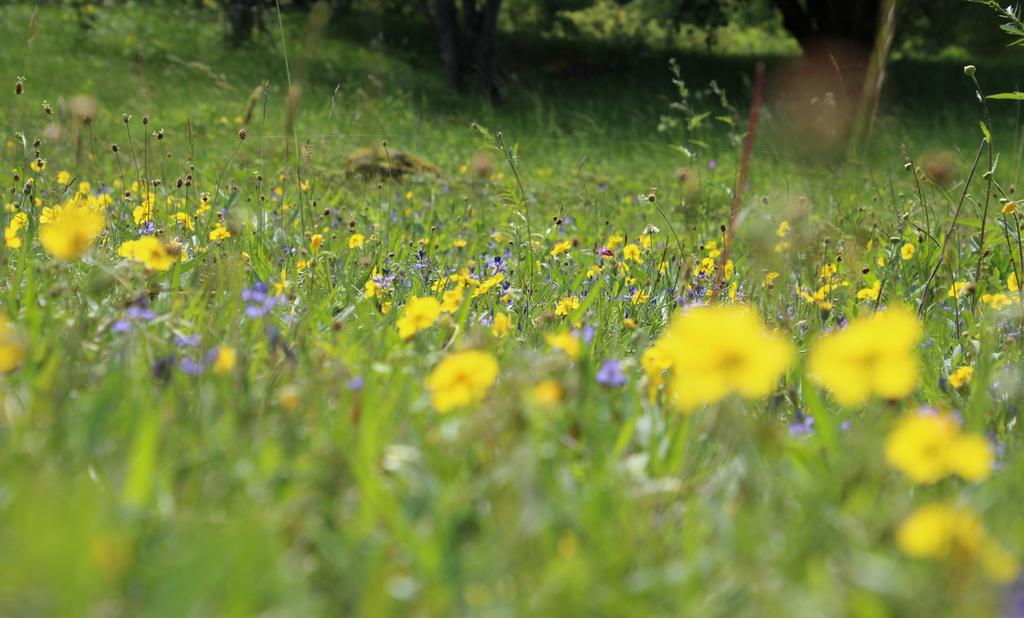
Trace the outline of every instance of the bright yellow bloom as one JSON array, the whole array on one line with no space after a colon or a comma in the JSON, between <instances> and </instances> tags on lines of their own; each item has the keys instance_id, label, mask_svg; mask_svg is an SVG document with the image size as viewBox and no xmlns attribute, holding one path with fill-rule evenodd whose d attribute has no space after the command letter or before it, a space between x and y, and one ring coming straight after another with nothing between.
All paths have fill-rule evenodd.
<instances>
[{"instance_id":1,"label":"bright yellow bloom","mask_svg":"<svg viewBox=\"0 0 1024 618\"><path fill-rule=\"evenodd\" d=\"M546 407L552 407L561 403L564 398L564 390L559 382L552 380L545 380L535 385L531 392L531 399L538 405Z\"/></svg>"},{"instance_id":2,"label":"bright yellow bloom","mask_svg":"<svg viewBox=\"0 0 1024 618\"><path fill-rule=\"evenodd\" d=\"M22 247L22 242L19 234L20 230L26 227L28 223L28 217L26 213L22 212L17 212L11 219L4 231L5 244L7 248L16 249Z\"/></svg>"},{"instance_id":3,"label":"bright yellow bloom","mask_svg":"<svg viewBox=\"0 0 1024 618\"><path fill-rule=\"evenodd\" d=\"M47 165L47 159L37 158L32 161L30 165L31 169L36 172L40 172L44 170Z\"/></svg>"},{"instance_id":4,"label":"bright yellow bloom","mask_svg":"<svg viewBox=\"0 0 1024 618\"><path fill-rule=\"evenodd\" d=\"M362 248L365 242L365 238L362 234L354 233L349 237L348 244L348 249L355 249Z\"/></svg>"},{"instance_id":5,"label":"bright yellow bloom","mask_svg":"<svg viewBox=\"0 0 1024 618\"><path fill-rule=\"evenodd\" d=\"M1002 293L990 294L986 293L981 296L981 301L993 309L997 311L1001 310L1013 304L1014 300L1007 295Z\"/></svg>"},{"instance_id":6,"label":"bright yellow bloom","mask_svg":"<svg viewBox=\"0 0 1024 618\"><path fill-rule=\"evenodd\" d=\"M554 349L562 351L568 356L573 359L578 359L581 348L581 344L578 338L572 334L567 332L554 334L547 334L546 339L547 343Z\"/></svg>"},{"instance_id":7,"label":"bright yellow bloom","mask_svg":"<svg viewBox=\"0 0 1024 618\"><path fill-rule=\"evenodd\" d=\"M623 258L626 260L630 260L638 264L643 264L644 260L642 259L641 250L636 244L629 243L623 249Z\"/></svg>"},{"instance_id":8,"label":"bright yellow bloom","mask_svg":"<svg viewBox=\"0 0 1024 618\"><path fill-rule=\"evenodd\" d=\"M167 271L174 265L176 258L168 249L167 245L159 239L153 236L144 236L138 239L124 242L118 249L118 255L144 264L147 269L158 271Z\"/></svg>"},{"instance_id":9,"label":"bright yellow bloom","mask_svg":"<svg viewBox=\"0 0 1024 618\"><path fill-rule=\"evenodd\" d=\"M442 311L441 303L436 298L430 297L412 297L407 304L402 317L396 322L400 337L404 340L408 340L418 333L433 325L437 320Z\"/></svg>"},{"instance_id":10,"label":"bright yellow bloom","mask_svg":"<svg viewBox=\"0 0 1024 618\"><path fill-rule=\"evenodd\" d=\"M500 338L505 337L511 325L511 319L505 313L499 312L494 315L493 322L490 331L493 337Z\"/></svg>"},{"instance_id":11,"label":"bright yellow bloom","mask_svg":"<svg viewBox=\"0 0 1024 618\"><path fill-rule=\"evenodd\" d=\"M563 241L556 243L550 252L550 256L557 256L570 250L572 245L570 241Z\"/></svg>"},{"instance_id":12,"label":"bright yellow bloom","mask_svg":"<svg viewBox=\"0 0 1024 618\"><path fill-rule=\"evenodd\" d=\"M57 175L57 183L61 185L67 185L71 182L72 178L71 174L65 170L60 170Z\"/></svg>"},{"instance_id":13,"label":"bright yellow bloom","mask_svg":"<svg viewBox=\"0 0 1024 618\"><path fill-rule=\"evenodd\" d=\"M55 208L51 211L49 222L40 225L39 236L44 249L53 256L64 261L74 261L81 257L104 228L105 218L102 213L79 203L70 203L62 207Z\"/></svg>"},{"instance_id":14,"label":"bright yellow bloom","mask_svg":"<svg viewBox=\"0 0 1024 618\"><path fill-rule=\"evenodd\" d=\"M667 340L662 339L657 342L646 350L641 357L641 363L647 379L647 394L651 402L655 399L660 388L665 382L667 374L671 369L673 357L667 344Z\"/></svg>"},{"instance_id":15,"label":"bright yellow bloom","mask_svg":"<svg viewBox=\"0 0 1024 618\"><path fill-rule=\"evenodd\" d=\"M872 286L867 288L863 288L857 292L857 298L861 300L873 300L877 301L879 297L881 289L881 280L876 280Z\"/></svg>"},{"instance_id":16,"label":"bright yellow bloom","mask_svg":"<svg viewBox=\"0 0 1024 618\"><path fill-rule=\"evenodd\" d=\"M1007 215L1015 213L1017 209L1016 203L1012 201L1007 201L1004 205L1001 210L1002 214Z\"/></svg>"},{"instance_id":17,"label":"bright yellow bloom","mask_svg":"<svg viewBox=\"0 0 1024 618\"><path fill-rule=\"evenodd\" d=\"M220 345L216 350L216 357L212 366L214 372L220 374L225 374L231 372L237 364L237 353L231 346L225 345Z\"/></svg>"},{"instance_id":18,"label":"bright yellow bloom","mask_svg":"<svg viewBox=\"0 0 1024 618\"><path fill-rule=\"evenodd\" d=\"M842 406L858 406L874 395L891 400L908 396L917 386L919 367L917 345L922 333L922 326L912 311L901 307L894 307L851 322L846 328L819 337L812 347L808 363L809 374L812 380L828 389Z\"/></svg>"},{"instance_id":19,"label":"bright yellow bloom","mask_svg":"<svg viewBox=\"0 0 1024 618\"><path fill-rule=\"evenodd\" d=\"M478 285L473 291L472 298L476 298L487 293L493 289L504 280L504 274L499 272ZM476 284L475 280L470 280L470 284Z\"/></svg>"},{"instance_id":20,"label":"bright yellow bloom","mask_svg":"<svg viewBox=\"0 0 1024 618\"><path fill-rule=\"evenodd\" d=\"M795 354L793 345L781 335L766 328L756 310L743 305L723 305L692 308L677 316L658 343L671 358L672 374L669 389L672 400L682 411L691 411L703 404L713 404L734 393L747 398L761 398L770 394L793 361Z\"/></svg>"},{"instance_id":21,"label":"bright yellow bloom","mask_svg":"<svg viewBox=\"0 0 1024 618\"><path fill-rule=\"evenodd\" d=\"M974 368L969 366L961 366L952 372L948 377L948 382L952 387L957 389L969 383L973 376Z\"/></svg>"},{"instance_id":22,"label":"bright yellow bloom","mask_svg":"<svg viewBox=\"0 0 1024 618\"><path fill-rule=\"evenodd\" d=\"M916 246L913 244L908 242L903 245L900 250L901 258L905 261L911 260L914 256L916 251Z\"/></svg>"},{"instance_id":23,"label":"bright yellow bloom","mask_svg":"<svg viewBox=\"0 0 1024 618\"><path fill-rule=\"evenodd\" d=\"M220 241L231 237L231 233L222 223L218 223L213 230L209 233L209 239L213 241Z\"/></svg>"},{"instance_id":24,"label":"bright yellow bloom","mask_svg":"<svg viewBox=\"0 0 1024 618\"><path fill-rule=\"evenodd\" d=\"M609 250L609 251L613 251L624 242L623 236L619 235L612 235L607 238L605 244L605 248Z\"/></svg>"},{"instance_id":25,"label":"bright yellow bloom","mask_svg":"<svg viewBox=\"0 0 1024 618\"><path fill-rule=\"evenodd\" d=\"M194 231L194 225L191 217L187 213L182 211L177 211L172 216L172 220L183 225L187 231Z\"/></svg>"},{"instance_id":26,"label":"bright yellow bloom","mask_svg":"<svg viewBox=\"0 0 1024 618\"><path fill-rule=\"evenodd\" d=\"M947 296L951 298L961 298L972 291L975 287L969 282L956 282L948 289Z\"/></svg>"},{"instance_id":27,"label":"bright yellow bloom","mask_svg":"<svg viewBox=\"0 0 1024 618\"><path fill-rule=\"evenodd\" d=\"M556 316L565 316L567 315L580 306L579 298L575 296L570 296L558 301L556 306L555 313Z\"/></svg>"},{"instance_id":28,"label":"bright yellow bloom","mask_svg":"<svg viewBox=\"0 0 1024 618\"><path fill-rule=\"evenodd\" d=\"M885 451L886 463L891 467L901 471L913 482L919 484L932 484L954 474L966 480L975 482L983 480L989 476L993 467L994 455L991 446L983 436L976 434L962 434L956 420L951 415L929 412L908 414L901 418L886 438Z\"/></svg>"},{"instance_id":29,"label":"bright yellow bloom","mask_svg":"<svg viewBox=\"0 0 1024 618\"><path fill-rule=\"evenodd\" d=\"M320 249L322 245L324 239L323 235L318 233L319 234L313 234L310 239L310 247L312 252L317 253Z\"/></svg>"},{"instance_id":30,"label":"bright yellow bloom","mask_svg":"<svg viewBox=\"0 0 1024 618\"><path fill-rule=\"evenodd\" d=\"M990 579L997 582L1009 582L1016 578L1019 568L1017 561L991 539L981 522L972 511L954 504L938 502L921 506L902 522L896 533L897 546L911 558L945 560L960 566L980 561L981 568Z\"/></svg>"},{"instance_id":31,"label":"bright yellow bloom","mask_svg":"<svg viewBox=\"0 0 1024 618\"><path fill-rule=\"evenodd\" d=\"M486 352L475 350L468 350L452 354L444 359L437 365L425 383L431 395L431 402L436 411L444 413L456 408L480 403L496 380L498 375L498 364L494 356Z\"/></svg>"},{"instance_id":32,"label":"bright yellow bloom","mask_svg":"<svg viewBox=\"0 0 1024 618\"><path fill-rule=\"evenodd\" d=\"M9 373L14 370L20 365L25 354L25 347L23 342L17 331L4 314L0 313L0 373Z\"/></svg>"},{"instance_id":33,"label":"bright yellow bloom","mask_svg":"<svg viewBox=\"0 0 1024 618\"><path fill-rule=\"evenodd\" d=\"M462 286L452 289L443 293L442 311L446 313L453 313L458 310L462 303L464 296Z\"/></svg>"}]
</instances>

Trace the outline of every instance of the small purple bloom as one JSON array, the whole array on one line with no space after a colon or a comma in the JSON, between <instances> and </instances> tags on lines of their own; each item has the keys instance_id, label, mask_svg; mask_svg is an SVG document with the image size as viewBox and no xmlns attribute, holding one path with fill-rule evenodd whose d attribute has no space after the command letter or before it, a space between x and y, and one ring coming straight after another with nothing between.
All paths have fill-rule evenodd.
<instances>
[{"instance_id":1,"label":"small purple bloom","mask_svg":"<svg viewBox=\"0 0 1024 618\"><path fill-rule=\"evenodd\" d=\"M348 385L349 391L358 391L362 389L365 383L365 379L361 376L355 376L349 380Z\"/></svg>"},{"instance_id":2,"label":"small purple bloom","mask_svg":"<svg viewBox=\"0 0 1024 618\"><path fill-rule=\"evenodd\" d=\"M596 378L597 382L602 385L611 388L618 388L624 385L628 381L622 370L620 363L614 359L609 359L605 360L597 373Z\"/></svg>"},{"instance_id":3,"label":"small purple bloom","mask_svg":"<svg viewBox=\"0 0 1024 618\"><path fill-rule=\"evenodd\" d=\"M201 341L201 337L198 335L184 335L175 337L175 343L180 347L195 347L199 345Z\"/></svg>"},{"instance_id":4,"label":"small purple bloom","mask_svg":"<svg viewBox=\"0 0 1024 618\"><path fill-rule=\"evenodd\" d=\"M182 371L190 375L196 375L200 374L205 370L205 366L202 362L196 361L188 357L184 357L180 363L180 367Z\"/></svg>"},{"instance_id":5,"label":"small purple bloom","mask_svg":"<svg viewBox=\"0 0 1024 618\"><path fill-rule=\"evenodd\" d=\"M582 331L582 341L588 344L592 342L596 333L595 329L589 325L585 325Z\"/></svg>"}]
</instances>

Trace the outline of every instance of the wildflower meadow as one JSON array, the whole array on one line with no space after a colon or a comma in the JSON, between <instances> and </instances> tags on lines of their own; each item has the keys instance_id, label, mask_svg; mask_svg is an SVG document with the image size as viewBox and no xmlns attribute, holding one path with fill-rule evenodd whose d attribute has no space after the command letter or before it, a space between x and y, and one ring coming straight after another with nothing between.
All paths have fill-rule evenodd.
<instances>
[{"instance_id":1,"label":"wildflower meadow","mask_svg":"<svg viewBox=\"0 0 1024 618\"><path fill-rule=\"evenodd\" d=\"M1024 27L1016 8L988 2L806 2L843 11L829 33L820 18L802 31L791 2L669 2L679 13L646 2L490 0L411 2L84 2L0 2L0 273L0 617L284 616L1024 616L1024 459L1017 417L1024 399L1024 205L1017 202L1024 148L1020 84Z\"/></svg>"}]
</instances>

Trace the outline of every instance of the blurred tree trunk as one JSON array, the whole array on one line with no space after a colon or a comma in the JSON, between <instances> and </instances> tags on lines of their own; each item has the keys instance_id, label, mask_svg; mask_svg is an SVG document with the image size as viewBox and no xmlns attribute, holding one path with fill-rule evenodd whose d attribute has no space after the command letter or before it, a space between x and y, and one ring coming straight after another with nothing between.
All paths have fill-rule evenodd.
<instances>
[{"instance_id":1,"label":"blurred tree trunk","mask_svg":"<svg viewBox=\"0 0 1024 618\"><path fill-rule=\"evenodd\" d=\"M228 42L233 46L238 46L249 40L256 25L259 0L223 0L223 6L225 14L227 31L226 36Z\"/></svg>"},{"instance_id":2,"label":"blurred tree trunk","mask_svg":"<svg viewBox=\"0 0 1024 618\"><path fill-rule=\"evenodd\" d=\"M774 0L782 15L784 26L802 46L809 41L816 39L847 39L869 48L874 41L876 29L878 25L881 0Z\"/></svg>"},{"instance_id":3,"label":"blurred tree trunk","mask_svg":"<svg viewBox=\"0 0 1024 618\"><path fill-rule=\"evenodd\" d=\"M480 79L495 105L502 103L499 85L499 72L497 60L498 21L502 0L462 0L461 26L455 0L434 0L431 15L439 39L441 58L450 83L461 91L466 75L472 73Z\"/></svg>"},{"instance_id":4,"label":"blurred tree trunk","mask_svg":"<svg viewBox=\"0 0 1024 618\"><path fill-rule=\"evenodd\" d=\"M434 8L432 12L433 21L439 38L441 57L449 81L456 89L461 90L462 86L462 69L460 65L458 38L458 25L455 0L435 0Z\"/></svg>"}]
</instances>

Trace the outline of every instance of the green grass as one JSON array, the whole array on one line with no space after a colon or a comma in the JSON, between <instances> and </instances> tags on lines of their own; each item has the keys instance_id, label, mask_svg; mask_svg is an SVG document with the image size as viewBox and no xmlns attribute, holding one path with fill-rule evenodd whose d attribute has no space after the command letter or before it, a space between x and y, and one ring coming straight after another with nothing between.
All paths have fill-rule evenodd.
<instances>
[{"instance_id":1,"label":"green grass","mask_svg":"<svg viewBox=\"0 0 1024 618\"><path fill-rule=\"evenodd\" d=\"M653 616L994 616L1011 602L1014 586L990 582L973 559L921 560L900 553L894 531L917 506L944 498L976 512L995 541L1016 557L1024 553L1024 470L1015 415L1021 404L1021 316L973 300L1006 290L1013 258L993 199L979 248L987 159L982 159L944 257L925 306L919 387L905 399L844 409L804 376L811 341L876 308L855 293L884 277L882 305L916 304L940 252L912 224L943 240L980 141L980 111L958 63L904 60L894 64L871 150L846 164L803 156L771 103L761 125L734 253L738 297L794 342L800 360L764 399L730 398L687 415L673 408L665 393L650 401L641 359L681 305L708 299L695 270L728 220L739 149L721 126L702 133L708 147L690 161L678 149L682 135L656 131L674 98L666 53L599 46L576 52L555 42L509 42L508 105L495 110L479 94L448 91L429 39L414 27L377 38L372 18L347 24L304 53L302 16L284 15L291 79L303 88L291 135L286 130L288 78L276 27L243 50L223 48L215 13L166 7L102 9L92 30L81 31L69 11L15 5L0 19L2 165L7 175L3 224L26 212L21 246L0 249L0 304L27 350L19 368L0 380L0 616L304 616L308 615ZM81 180L98 190L156 177L154 225L184 246L185 259L166 272L149 272L116 254L121 242L139 237L132 213L146 187L113 198L104 232L82 259L63 264L39 243L40 211L65 201ZM988 480L915 486L884 462L885 441L898 414L925 405L959 411L965 426L998 444L998 465ZM410 296L431 296L436 279L469 268L481 273L498 254L509 289L471 299L408 342L395 327ZM472 347L495 355L501 375L482 403L441 415L433 409L423 381L443 358ZM347 154L383 142L435 162L444 173L391 180L346 176ZM691 89L718 78L745 119L754 59L686 54L679 61ZM1020 133L1016 106L992 107L997 183L1008 191L1018 182ZM950 150L957 168L946 187L904 170L901 144L917 162L929 150ZM990 91L1016 89L1014 50L1003 57L970 59ZM639 264L595 254L612 234L633 242L651 225L660 228ZM247 317L243 291L262 280L272 287L284 273L288 283L268 316ZM793 291L820 287L820 269L841 255L832 309L825 312ZM576 327L596 331L576 361L550 348L544 338ZM238 352L238 364L228 373L185 370L222 344ZM395 277L390 312L364 295L365 283L385 270ZM99 111L88 128L70 112L75 95L95 96ZM608 358L620 361L628 381L616 389L595 378ZM203 191L214 207L196 217L192 233L168 219L174 211L196 212ZM542 406L532 389L550 379L565 391L561 403ZM972 384L954 390L945 378L963 364L976 367ZM512 166L473 121L519 149ZM507 312L515 327L502 339L481 322ZM249 93L266 79L271 91L242 124ZM944 295L954 279L978 286L957 304ZM814 433L791 436L798 413L815 416ZM555 315L556 303L569 295L582 302L570 316ZM774 251L782 221L791 224L789 251ZM888 248L916 244L916 257L904 262ZM222 220L233 236L216 243L207 235ZM37 136L46 170L30 170ZM694 185L676 179L680 166L700 178ZM549 255L561 239L575 243L567 254ZM363 249L348 248L352 232L367 237ZM55 179L61 169L71 173L70 193ZM25 76L25 94L14 95L14 77ZM636 287L650 295L644 303L628 300ZM772 58L772 81L789 59ZM325 244L314 254L309 238L320 233Z\"/></svg>"}]
</instances>

